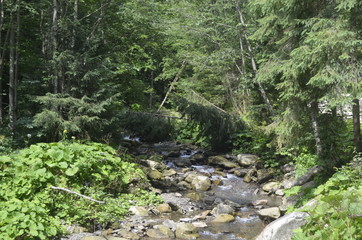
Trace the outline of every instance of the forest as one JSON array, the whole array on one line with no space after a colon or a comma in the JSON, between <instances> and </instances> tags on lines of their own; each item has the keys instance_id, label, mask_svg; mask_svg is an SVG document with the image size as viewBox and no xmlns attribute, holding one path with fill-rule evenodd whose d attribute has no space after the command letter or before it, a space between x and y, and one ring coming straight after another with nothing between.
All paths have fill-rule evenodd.
<instances>
[{"instance_id":1,"label":"forest","mask_svg":"<svg viewBox=\"0 0 362 240\"><path fill-rule=\"evenodd\" d=\"M191 144L215 153L245 153L259 155L265 168L272 168L278 173L283 165L290 163L295 165L297 174L302 175L316 165L320 170L315 177L316 185L301 194L299 201L300 207L314 197L321 201L319 207L309 210L311 216L304 227L296 231L295 239L360 239L362 235L362 189L361 185L362 153L360 102L362 95L362 1L356 0L244 0L48 0L0 0L0 204L0 239L56 239L63 234L62 221L79 222L87 215L84 225L98 223L106 225L126 214L133 200L142 205L162 203L160 196L146 188L147 180L144 173L137 166L137 161L127 148L126 138L139 138L142 142L153 143L168 141ZM51 187L58 186L80 192L95 199L101 199L113 205L97 205L93 211L86 210L90 201L79 199L73 204L75 196L54 193ZM300 193L300 188L292 188L289 192ZM98 161L99 155L104 155L105 162ZM84 189L83 182L94 186ZM86 174L95 171L92 176Z\"/></svg>"}]
</instances>

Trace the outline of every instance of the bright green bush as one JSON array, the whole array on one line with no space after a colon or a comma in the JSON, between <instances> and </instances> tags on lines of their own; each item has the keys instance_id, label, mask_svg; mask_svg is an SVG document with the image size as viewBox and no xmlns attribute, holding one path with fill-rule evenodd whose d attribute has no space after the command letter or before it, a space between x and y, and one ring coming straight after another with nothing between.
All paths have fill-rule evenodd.
<instances>
[{"instance_id":1,"label":"bright green bush","mask_svg":"<svg viewBox=\"0 0 362 240\"><path fill-rule=\"evenodd\" d=\"M317 204L313 207L306 208L305 210L309 212L311 216L307 224L301 229L299 229L293 239L307 239L350 240L362 239L362 184L362 159L358 157L348 166L344 167L325 183L314 190L314 195L316 196Z\"/></svg>"},{"instance_id":2,"label":"bright green bush","mask_svg":"<svg viewBox=\"0 0 362 240\"><path fill-rule=\"evenodd\" d=\"M126 214L131 205L144 205L159 202L160 197L141 189L148 184L144 174L134 163L130 163L128 156L117 157L115 150L108 146L96 143L60 142L47 144L43 143L33 145L10 156L0 156L0 203L2 207L0 211L0 233L1 239L46 239L63 233L61 222L66 222L67 224L76 223L89 227L100 224L104 227L108 224L121 218ZM52 186L62 187L97 200L106 202L101 204L86 199L73 194L51 189Z\"/></svg>"}]
</instances>

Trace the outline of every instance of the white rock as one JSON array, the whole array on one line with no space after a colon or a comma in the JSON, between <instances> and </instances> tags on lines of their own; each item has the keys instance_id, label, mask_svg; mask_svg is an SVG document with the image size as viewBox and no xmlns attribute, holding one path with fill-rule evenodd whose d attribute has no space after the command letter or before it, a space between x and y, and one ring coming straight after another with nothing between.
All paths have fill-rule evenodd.
<instances>
[{"instance_id":1,"label":"white rock","mask_svg":"<svg viewBox=\"0 0 362 240\"><path fill-rule=\"evenodd\" d=\"M292 238L293 234L293 230L298 228L304 225L306 222L305 218L309 216L309 214L304 212L293 212L291 213L286 215L274 221L268 225L266 227L263 231L255 240L289 240Z\"/></svg>"}]
</instances>

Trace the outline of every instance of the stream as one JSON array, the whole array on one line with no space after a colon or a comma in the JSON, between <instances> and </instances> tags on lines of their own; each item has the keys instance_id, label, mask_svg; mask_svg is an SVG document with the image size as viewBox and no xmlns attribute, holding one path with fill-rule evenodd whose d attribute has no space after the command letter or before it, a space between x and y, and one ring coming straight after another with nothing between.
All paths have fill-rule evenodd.
<instances>
[{"instance_id":1,"label":"stream","mask_svg":"<svg viewBox=\"0 0 362 240\"><path fill-rule=\"evenodd\" d=\"M144 160L141 164L146 172L154 189L159 192L165 201L166 210L161 208L145 209L139 206L132 209L133 214L113 226L111 231L107 232L107 236L102 232L74 234L66 239L75 240L116 240L139 239L149 240L164 239L187 239L210 240L245 240L254 239L266 227L266 221L257 214L258 209L266 207L278 207L281 203L281 198L274 195L269 196L263 192L258 184L244 182L242 177L235 176L233 169L209 164L208 160L212 156L193 146L183 145L172 143L161 143L150 145L141 145L134 149L134 154L141 156L145 159L152 159L155 155L163 159L162 164L158 161ZM264 206L256 206L258 201L264 202Z\"/></svg>"},{"instance_id":2,"label":"stream","mask_svg":"<svg viewBox=\"0 0 362 240\"><path fill-rule=\"evenodd\" d=\"M148 217L153 223L152 225L162 224L166 219L170 219L176 222L194 222L202 212L213 210L218 204L225 204L234 208L234 212L235 220L231 222L222 222L218 223L211 221L212 217L204 219L203 224L199 224L198 233L201 236L195 239L212 240L236 240L253 239L264 229L265 224L256 212L253 203L261 199L267 200L269 207L279 206L282 199L259 194L259 186L254 183L245 183L242 178L238 177L224 169L213 166L203 164L199 164L192 162L191 167L186 164L195 154L200 153L200 151L187 149L185 150L180 150L180 146L169 143L167 144L153 145L152 147L154 152L160 153L165 156L172 155L171 152L180 152L179 156L166 157L164 161L168 168L174 169L179 177L183 178L187 173L194 172L197 174L208 176L212 183L211 188L206 191L198 191L192 190L177 191L169 189L162 189L165 200L172 202L169 196L173 194L181 195L180 199L185 198L189 198L193 207L183 214L174 211L162 217L158 216ZM154 239L145 237L144 239Z\"/></svg>"}]
</instances>

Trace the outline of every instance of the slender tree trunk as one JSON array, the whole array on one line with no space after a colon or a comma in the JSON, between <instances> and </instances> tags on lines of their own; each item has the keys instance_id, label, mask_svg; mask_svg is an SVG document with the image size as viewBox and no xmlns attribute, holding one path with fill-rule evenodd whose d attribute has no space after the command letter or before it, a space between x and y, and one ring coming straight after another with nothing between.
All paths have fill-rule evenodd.
<instances>
[{"instance_id":1,"label":"slender tree trunk","mask_svg":"<svg viewBox=\"0 0 362 240\"><path fill-rule=\"evenodd\" d=\"M72 34L71 47L74 51L76 39L76 29L78 25L78 8L79 0L74 0L74 2L73 23L74 24L73 27Z\"/></svg>"},{"instance_id":2,"label":"slender tree trunk","mask_svg":"<svg viewBox=\"0 0 362 240\"><path fill-rule=\"evenodd\" d=\"M3 67L4 58L3 60L4 54L3 56L2 52L0 48L0 126L2 125L3 121L3 107L2 94L3 90L2 85L2 80L3 74L2 76L3 70L2 71ZM2 34L4 18L4 0L0 0L0 47L2 44Z\"/></svg>"},{"instance_id":3,"label":"slender tree trunk","mask_svg":"<svg viewBox=\"0 0 362 240\"><path fill-rule=\"evenodd\" d=\"M17 88L19 80L19 63L20 37L20 0L17 0L17 7L18 5L17 11L16 30L16 34L15 53L15 60L14 65L15 63L14 70L15 70L14 77L15 88L14 91L14 98L15 112L16 112L18 100L18 95Z\"/></svg>"},{"instance_id":4,"label":"slender tree trunk","mask_svg":"<svg viewBox=\"0 0 362 240\"><path fill-rule=\"evenodd\" d=\"M317 101L313 101L310 106L310 108L312 124L313 133L315 141L316 149L316 153L319 159L322 159L323 157L323 145L320 133L320 129L318 120L318 116L319 110L318 103Z\"/></svg>"},{"instance_id":5,"label":"slender tree trunk","mask_svg":"<svg viewBox=\"0 0 362 240\"><path fill-rule=\"evenodd\" d=\"M361 132L360 125L360 108L359 99L355 99L354 98L352 107L353 119L353 125L354 139L354 143L356 152L362 152Z\"/></svg>"},{"instance_id":6,"label":"slender tree trunk","mask_svg":"<svg viewBox=\"0 0 362 240\"><path fill-rule=\"evenodd\" d=\"M149 96L149 107L151 110L153 103L153 97L154 81L154 72L152 71L150 75L150 86L151 90Z\"/></svg>"},{"instance_id":7,"label":"slender tree trunk","mask_svg":"<svg viewBox=\"0 0 362 240\"><path fill-rule=\"evenodd\" d=\"M255 59L253 54L253 50L250 43L249 38L245 30L246 29L241 29L241 33L244 37L246 44L248 53L249 53L250 58L254 75L255 79L257 75L257 67ZM257 82L256 82L262 97L268 109L268 110L273 117L274 114L274 110L267 95L263 86L258 80ZM236 9L239 15L239 19L242 26L245 24L242 11L237 0L235 0L235 3ZM240 46L242 52L244 48L242 44L242 39L238 41L240 41ZM243 53L244 52L240 53L243 54Z\"/></svg>"},{"instance_id":8,"label":"slender tree trunk","mask_svg":"<svg viewBox=\"0 0 362 240\"><path fill-rule=\"evenodd\" d=\"M56 61L57 41L57 37L58 25L57 27L58 21L58 13L59 9L58 2L57 0L53 0L53 4L52 23L50 36L51 42L51 58L53 61L52 71L54 72L49 74L53 75L53 80L54 94L58 93L59 83L59 78L58 74Z\"/></svg>"},{"instance_id":9,"label":"slender tree trunk","mask_svg":"<svg viewBox=\"0 0 362 240\"><path fill-rule=\"evenodd\" d=\"M172 90L174 86L180 77L183 71L186 64L186 60L185 59L182 63L182 64L179 71L171 84L168 91L167 92L164 98L157 111L158 112L159 112L166 101L168 96Z\"/></svg>"},{"instance_id":10,"label":"slender tree trunk","mask_svg":"<svg viewBox=\"0 0 362 240\"><path fill-rule=\"evenodd\" d=\"M15 132L15 123L16 119L15 110L15 91L16 87L15 72L15 25L13 19L14 17L12 12L11 15L11 23L13 23L9 26L10 30L9 49L9 127L12 134L13 136Z\"/></svg>"}]
</instances>

